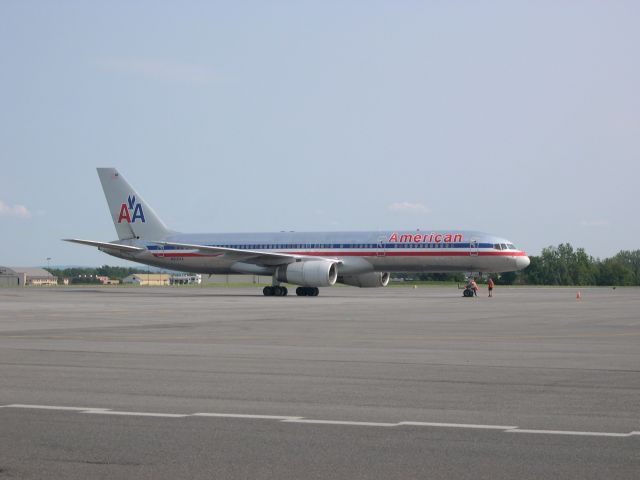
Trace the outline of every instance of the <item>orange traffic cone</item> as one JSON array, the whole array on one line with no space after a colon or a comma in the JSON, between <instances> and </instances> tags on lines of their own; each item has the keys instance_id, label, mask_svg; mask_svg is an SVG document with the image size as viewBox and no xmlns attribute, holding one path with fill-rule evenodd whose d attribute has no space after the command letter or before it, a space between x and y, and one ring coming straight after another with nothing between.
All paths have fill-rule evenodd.
<instances>
[{"instance_id":1,"label":"orange traffic cone","mask_svg":"<svg viewBox=\"0 0 640 480\"><path fill-rule=\"evenodd\" d=\"M581 298L581 293L579 290L576 295L576 300L581 300L582 296Z\"/></svg>"}]
</instances>

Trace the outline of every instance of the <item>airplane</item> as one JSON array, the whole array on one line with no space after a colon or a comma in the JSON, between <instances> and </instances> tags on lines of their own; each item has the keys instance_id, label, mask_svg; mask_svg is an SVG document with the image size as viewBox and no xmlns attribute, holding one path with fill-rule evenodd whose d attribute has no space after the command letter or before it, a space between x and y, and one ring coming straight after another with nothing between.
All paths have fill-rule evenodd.
<instances>
[{"instance_id":1,"label":"airplane","mask_svg":"<svg viewBox=\"0 0 640 480\"><path fill-rule=\"evenodd\" d=\"M225 233L197 234L180 233L169 229L152 209L115 168L97 168L98 173L118 237L116 241L106 242L72 238L65 241L96 247L109 255L143 264L179 271L210 274L247 274L272 276L272 285L263 288L264 296L287 296L288 290L282 283L297 285L296 292L297 296L318 296L320 287L332 286L337 283L364 288L388 286L391 272L508 272L526 268L530 262L528 256L504 238L475 231L442 230L334 232Z\"/></svg>"}]
</instances>

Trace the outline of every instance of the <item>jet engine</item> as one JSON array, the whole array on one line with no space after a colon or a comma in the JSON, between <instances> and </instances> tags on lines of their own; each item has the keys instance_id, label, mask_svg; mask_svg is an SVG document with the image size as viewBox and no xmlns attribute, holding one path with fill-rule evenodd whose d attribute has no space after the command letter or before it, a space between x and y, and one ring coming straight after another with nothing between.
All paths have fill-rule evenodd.
<instances>
[{"instance_id":1,"label":"jet engine","mask_svg":"<svg viewBox=\"0 0 640 480\"><path fill-rule=\"evenodd\" d=\"M335 262L324 260L312 260L308 261L302 261L288 264L277 268L276 277L278 281L304 286L317 287L331 286L335 284L337 279L337 267Z\"/></svg>"},{"instance_id":2,"label":"jet engine","mask_svg":"<svg viewBox=\"0 0 640 480\"><path fill-rule=\"evenodd\" d=\"M344 284L364 288L371 288L384 287L388 285L390 278L390 274L387 272L371 272L357 275L340 276L337 281Z\"/></svg>"}]
</instances>

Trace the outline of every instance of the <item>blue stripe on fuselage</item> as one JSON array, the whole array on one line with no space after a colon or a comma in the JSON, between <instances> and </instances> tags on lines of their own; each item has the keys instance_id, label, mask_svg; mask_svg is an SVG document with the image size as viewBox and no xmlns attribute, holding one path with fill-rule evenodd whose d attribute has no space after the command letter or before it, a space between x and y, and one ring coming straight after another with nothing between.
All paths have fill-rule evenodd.
<instances>
[{"instance_id":1,"label":"blue stripe on fuselage","mask_svg":"<svg viewBox=\"0 0 640 480\"><path fill-rule=\"evenodd\" d=\"M278 243L273 244L263 243L257 244L208 244L204 246L253 250L286 250L307 249L311 248L316 249L395 249L409 248L432 249L454 248L458 249L481 248L494 248L494 243L480 243L472 245L471 243L388 243L384 244L370 243L342 243L338 244L312 243L288 243L284 244ZM193 249L173 246L161 246L154 244L145 246L149 251L156 251L191 250Z\"/></svg>"}]
</instances>

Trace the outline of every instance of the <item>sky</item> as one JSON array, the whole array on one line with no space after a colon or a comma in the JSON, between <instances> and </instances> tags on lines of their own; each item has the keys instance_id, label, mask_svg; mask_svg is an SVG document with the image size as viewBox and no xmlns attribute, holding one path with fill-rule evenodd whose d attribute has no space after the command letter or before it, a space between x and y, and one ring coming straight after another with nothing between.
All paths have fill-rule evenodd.
<instances>
[{"instance_id":1,"label":"sky","mask_svg":"<svg viewBox=\"0 0 640 480\"><path fill-rule=\"evenodd\" d=\"M547 246L568 242L601 259L640 246L638 186L640 182L640 1L598 1L339 1L207 2L119 1L112 2L7 0L0 3L0 265L21 266L55 265L122 265L127 263L93 249L60 241L70 237L107 241L117 239L95 169L116 166L171 229L187 232L215 232L452 229L479 230L503 236L534 256Z\"/></svg>"}]
</instances>

